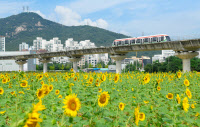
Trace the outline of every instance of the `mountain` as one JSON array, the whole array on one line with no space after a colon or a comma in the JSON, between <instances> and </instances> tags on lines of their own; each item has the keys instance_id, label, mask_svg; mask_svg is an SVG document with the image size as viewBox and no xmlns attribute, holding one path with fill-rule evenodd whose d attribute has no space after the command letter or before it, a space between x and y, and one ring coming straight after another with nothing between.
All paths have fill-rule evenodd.
<instances>
[{"instance_id":1,"label":"mountain","mask_svg":"<svg viewBox=\"0 0 200 127\"><path fill-rule=\"evenodd\" d=\"M19 14L4 18L0 18L0 35L2 36L6 36L6 51L14 51L19 50L19 45L23 42L25 42L31 46L33 45L33 40L37 37L41 37L44 39L49 40L53 38L54 37L58 37L61 41L63 45L67 39L72 37L75 41L88 40L95 43L96 46L111 46L113 41L114 40L118 38L127 38L128 36L122 34L116 33L103 29L86 25L82 26L66 26L43 18L37 14L32 12L24 12ZM158 51L154 51L149 54L158 54ZM144 51L142 54L146 54Z\"/></svg>"}]
</instances>

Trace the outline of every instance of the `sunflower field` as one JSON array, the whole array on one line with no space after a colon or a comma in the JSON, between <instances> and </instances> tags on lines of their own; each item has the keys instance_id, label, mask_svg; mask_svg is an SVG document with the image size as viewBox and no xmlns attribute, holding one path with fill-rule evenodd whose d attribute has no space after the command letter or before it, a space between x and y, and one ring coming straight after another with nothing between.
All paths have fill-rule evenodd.
<instances>
[{"instance_id":1,"label":"sunflower field","mask_svg":"<svg viewBox=\"0 0 200 127\"><path fill-rule=\"evenodd\" d=\"M74 73L72 69L71 72L61 73L62 72L40 73L26 73L22 72L0 73L0 81L0 127L4 127L8 126L13 127L64 127L68 126L83 127L91 127L95 126L100 127L126 126L130 127L135 126L186 126L200 126L200 73L198 72L183 73L179 72L175 73L151 73L135 72L119 74L111 73Z\"/></svg>"}]
</instances>

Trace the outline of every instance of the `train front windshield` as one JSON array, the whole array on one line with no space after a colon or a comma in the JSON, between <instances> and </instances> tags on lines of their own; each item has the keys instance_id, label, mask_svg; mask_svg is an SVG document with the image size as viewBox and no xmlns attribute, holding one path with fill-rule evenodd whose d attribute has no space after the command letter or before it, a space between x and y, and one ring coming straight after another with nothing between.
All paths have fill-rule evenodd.
<instances>
[{"instance_id":1,"label":"train front windshield","mask_svg":"<svg viewBox=\"0 0 200 127\"><path fill-rule=\"evenodd\" d=\"M167 41L171 41L170 37L168 36L166 36Z\"/></svg>"}]
</instances>

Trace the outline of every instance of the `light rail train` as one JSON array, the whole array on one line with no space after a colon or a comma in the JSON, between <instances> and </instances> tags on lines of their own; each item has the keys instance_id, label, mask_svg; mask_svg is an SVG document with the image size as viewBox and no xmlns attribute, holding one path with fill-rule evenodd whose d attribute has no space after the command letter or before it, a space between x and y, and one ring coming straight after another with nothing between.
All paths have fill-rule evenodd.
<instances>
[{"instance_id":1,"label":"light rail train","mask_svg":"<svg viewBox=\"0 0 200 127\"><path fill-rule=\"evenodd\" d=\"M138 37L128 38L118 39L114 40L112 46L119 46L128 45L143 44L147 44L161 42L171 41L170 37L168 35L164 34L160 34L156 35L144 36Z\"/></svg>"}]
</instances>

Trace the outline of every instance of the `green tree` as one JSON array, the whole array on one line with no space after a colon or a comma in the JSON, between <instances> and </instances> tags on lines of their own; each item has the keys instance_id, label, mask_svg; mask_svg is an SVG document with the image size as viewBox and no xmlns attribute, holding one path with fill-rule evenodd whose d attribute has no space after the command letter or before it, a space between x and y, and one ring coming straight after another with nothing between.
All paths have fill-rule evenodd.
<instances>
[{"instance_id":1,"label":"green tree","mask_svg":"<svg viewBox=\"0 0 200 127\"><path fill-rule=\"evenodd\" d=\"M51 70L55 70L55 68L54 64L48 68Z\"/></svg>"}]
</instances>

